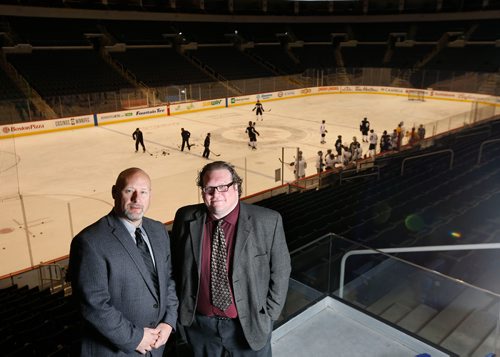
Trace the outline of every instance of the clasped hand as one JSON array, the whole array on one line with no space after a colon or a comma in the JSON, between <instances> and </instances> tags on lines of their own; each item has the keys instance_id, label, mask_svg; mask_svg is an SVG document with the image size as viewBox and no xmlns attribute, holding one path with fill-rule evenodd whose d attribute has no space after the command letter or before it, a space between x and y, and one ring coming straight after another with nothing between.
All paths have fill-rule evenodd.
<instances>
[{"instance_id":1,"label":"clasped hand","mask_svg":"<svg viewBox=\"0 0 500 357\"><path fill-rule=\"evenodd\" d=\"M155 329L144 327L144 334L142 339L140 343L136 349L139 353L144 354L151 350L156 349L164 345L167 341L170 335L172 330L171 326L165 323L160 323Z\"/></svg>"}]
</instances>

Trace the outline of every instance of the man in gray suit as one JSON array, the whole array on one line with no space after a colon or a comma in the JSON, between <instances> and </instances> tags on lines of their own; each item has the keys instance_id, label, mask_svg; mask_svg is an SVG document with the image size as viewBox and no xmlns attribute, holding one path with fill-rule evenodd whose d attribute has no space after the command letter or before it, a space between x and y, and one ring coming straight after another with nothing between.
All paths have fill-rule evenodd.
<instances>
[{"instance_id":1,"label":"man in gray suit","mask_svg":"<svg viewBox=\"0 0 500 357\"><path fill-rule=\"evenodd\" d=\"M174 282L171 276L171 259L169 238L164 225L160 222L143 217L149 206L151 191L151 182L149 176L139 168L130 168L120 173L112 190L114 201L114 209L108 214L79 233L72 241L70 255L69 272L74 294L78 300L84 321L84 328L81 349L81 356L135 356L139 353L158 357L162 356L165 344L176 324L178 303Z\"/></svg>"},{"instance_id":2,"label":"man in gray suit","mask_svg":"<svg viewBox=\"0 0 500 357\"><path fill-rule=\"evenodd\" d=\"M273 321L278 319L285 302L291 268L281 217L277 212L265 208L239 202L242 181L230 163L218 161L208 164L199 172L198 182L204 203L180 208L176 213L172 234L172 249L174 273L179 300L179 322L184 328L187 339L196 357L216 357L228 354L232 356L259 357L272 356L270 343Z\"/></svg>"}]
</instances>

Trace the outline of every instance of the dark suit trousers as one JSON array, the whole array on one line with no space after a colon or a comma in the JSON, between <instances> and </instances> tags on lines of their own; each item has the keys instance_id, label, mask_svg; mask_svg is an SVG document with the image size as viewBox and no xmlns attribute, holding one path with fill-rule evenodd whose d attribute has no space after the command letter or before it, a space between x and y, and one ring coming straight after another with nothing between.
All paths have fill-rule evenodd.
<instances>
[{"instance_id":1,"label":"dark suit trousers","mask_svg":"<svg viewBox=\"0 0 500 357\"><path fill-rule=\"evenodd\" d=\"M240 323L238 319L222 320L197 314L191 326L185 328L188 341L196 357L272 357L271 344L271 335L269 335L269 339L267 343L261 350L255 351L250 348L246 340Z\"/></svg>"}]
</instances>

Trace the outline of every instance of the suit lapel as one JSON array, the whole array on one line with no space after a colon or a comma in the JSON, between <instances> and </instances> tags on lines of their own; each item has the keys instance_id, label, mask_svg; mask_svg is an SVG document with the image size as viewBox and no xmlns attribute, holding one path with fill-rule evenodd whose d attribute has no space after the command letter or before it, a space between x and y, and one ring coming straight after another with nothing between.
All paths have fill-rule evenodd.
<instances>
[{"instance_id":1,"label":"suit lapel","mask_svg":"<svg viewBox=\"0 0 500 357\"><path fill-rule=\"evenodd\" d=\"M190 237L192 244L193 250L193 254L196 264L198 268L198 273L200 273L201 267L201 253L203 237L203 231L204 225L206 218L206 212L199 209L194 215L194 219L189 222Z\"/></svg>"},{"instance_id":2,"label":"suit lapel","mask_svg":"<svg viewBox=\"0 0 500 357\"><path fill-rule=\"evenodd\" d=\"M152 295L157 299L156 293L148 271L146 267L143 259L141 255L129 233L123 224L112 212L110 215L108 215L110 225L112 228L112 233L115 237L121 244L127 252L131 258L135 265L139 271ZM148 239L150 236L148 232ZM156 263L156 256L155 261Z\"/></svg>"},{"instance_id":3,"label":"suit lapel","mask_svg":"<svg viewBox=\"0 0 500 357\"><path fill-rule=\"evenodd\" d=\"M233 261L233 266L235 262L240 262L240 256L247 243L252 227L250 223L250 217L248 212L244 203L240 203L240 210L236 235L235 247Z\"/></svg>"}]
</instances>

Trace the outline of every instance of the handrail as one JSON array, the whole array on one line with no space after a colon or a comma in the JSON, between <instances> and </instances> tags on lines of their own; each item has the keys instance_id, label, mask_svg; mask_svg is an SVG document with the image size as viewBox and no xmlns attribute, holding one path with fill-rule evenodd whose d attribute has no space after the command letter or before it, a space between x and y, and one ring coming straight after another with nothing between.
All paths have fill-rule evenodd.
<instances>
[{"instance_id":1,"label":"handrail","mask_svg":"<svg viewBox=\"0 0 500 357\"><path fill-rule=\"evenodd\" d=\"M344 293L345 269L346 262L349 257L356 255L362 255L386 253L396 253L419 252L427 252L469 250L479 250L500 249L500 243L480 243L478 244L446 245L430 246L423 246L399 248L387 248L373 249L353 250L343 255L341 260L339 288L339 297L342 298ZM463 284L494 295L500 297L500 295L492 292L486 289L481 288L458 279L454 279L461 284ZM452 280L453 278L445 275L434 270L423 267L419 265L407 262L431 273L442 275ZM393 257L395 259L399 258Z\"/></svg>"},{"instance_id":2,"label":"handrail","mask_svg":"<svg viewBox=\"0 0 500 357\"><path fill-rule=\"evenodd\" d=\"M450 154L450 162L449 169L451 170L453 166L454 155L454 151L451 149L443 149L445 150L441 150L429 153L422 154L410 157L403 159L401 166L401 171L400 175L403 176L404 174L404 168L405 162L411 160L423 157L425 157L449 152Z\"/></svg>"},{"instance_id":3,"label":"handrail","mask_svg":"<svg viewBox=\"0 0 500 357\"><path fill-rule=\"evenodd\" d=\"M495 142L500 142L500 139L489 139L491 140L487 140L481 143L480 147L477 161L476 165L479 165L481 160L483 149L484 145Z\"/></svg>"}]
</instances>

